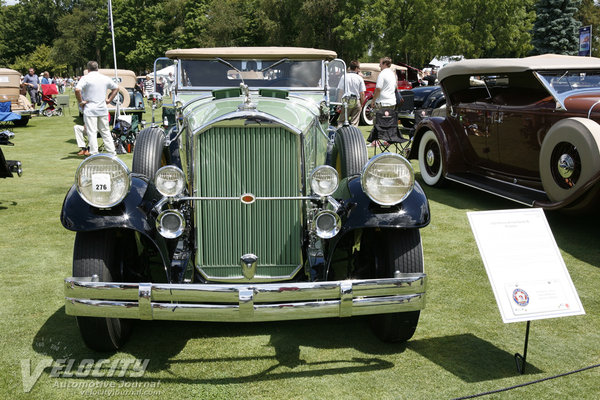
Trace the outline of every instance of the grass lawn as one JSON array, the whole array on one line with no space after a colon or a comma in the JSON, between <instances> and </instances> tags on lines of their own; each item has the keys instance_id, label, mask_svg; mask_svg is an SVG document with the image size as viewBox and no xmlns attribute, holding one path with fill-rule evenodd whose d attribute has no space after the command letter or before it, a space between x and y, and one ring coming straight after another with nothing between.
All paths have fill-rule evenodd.
<instances>
[{"instance_id":1,"label":"grass lawn","mask_svg":"<svg viewBox=\"0 0 600 400\"><path fill-rule=\"evenodd\" d=\"M414 338L405 345L381 344L361 319L295 321L275 323L234 324L139 321L124 351L114 354L97 354L83 346L74 318L64 314L63 279L71 274L74 233L63 228L59 220L62 202L81 159L73 134L74 116L33 118L27 127L13 129L15 147L2 146L5 157L23 162L24 176L0 181L0 298L0 352L0 399L72 399L96 397L209 399L224 398L332 399L336 398L381 399L448 399L516 385L600 363L600 247L598 243L598 218L568 216L557 213L546 214L587 315L531 322L527 374L518 375L512 354L523 351L525 323L503 324L466 216L467 211L518 208L515 204L458 185L439 190L426 187L432 213L432 223L422 231L425 265L429 278L427 303ZM75 368L85 359L99 360L106 357L111 364L118 360L150 359L144 377L67 378L51 376L51 368L45 368L30 392L24 393L23 381L44 360L75 359ZM600 390L600 367L487 397L506 399L596 399ZM82 383L107 386L88 391L81 388ZM131 166L130 153L121 157Z\"/></svg>"}]
</instances>

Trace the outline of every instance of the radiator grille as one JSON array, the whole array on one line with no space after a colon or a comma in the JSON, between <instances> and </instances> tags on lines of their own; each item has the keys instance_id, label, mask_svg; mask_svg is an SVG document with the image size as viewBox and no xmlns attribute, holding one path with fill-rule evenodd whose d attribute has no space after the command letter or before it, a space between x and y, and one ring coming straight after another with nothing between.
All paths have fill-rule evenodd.
<instances>
[{"instance_id":1,"label":"radiator grille","mask_svg":"<svg viewBox=\"0 0 600 400\"><path fill-rule=\"evenodd\" d=\"M258 200L251 204L245 204L238 200L203 200L196 202L195 214L198 240L197 265L209 278L241 278L240 256L251 252L258 256L257 278L291 276L301 263L301 200ZM227 126L213 127L197 136L196 179L197 197L239 197L243 194L250 193L257 197L301 196L300 187L299 137L283 128L253 126Z\"/></svg>"}]
</instances>

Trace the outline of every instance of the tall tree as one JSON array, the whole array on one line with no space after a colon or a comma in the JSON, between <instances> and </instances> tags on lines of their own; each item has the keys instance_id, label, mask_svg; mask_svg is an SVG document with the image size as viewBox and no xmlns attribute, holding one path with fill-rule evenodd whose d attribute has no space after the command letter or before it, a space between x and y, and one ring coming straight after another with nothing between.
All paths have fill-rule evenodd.
<instances>
[{"instance_id":1,"label":"tall tree","mask_svg":"<svg viewBox=\"0 0 600 400\"><path fill-rule=\"evenodd\" d=\"M578 11L577 8L580 4L580 0L538 0L536 4L536 18L533 30L532 44L534 48L532 54L541 54L550 53L575 55L578 50L578 29L581 24L574 17Z\"/></svg>"}]
</instances>

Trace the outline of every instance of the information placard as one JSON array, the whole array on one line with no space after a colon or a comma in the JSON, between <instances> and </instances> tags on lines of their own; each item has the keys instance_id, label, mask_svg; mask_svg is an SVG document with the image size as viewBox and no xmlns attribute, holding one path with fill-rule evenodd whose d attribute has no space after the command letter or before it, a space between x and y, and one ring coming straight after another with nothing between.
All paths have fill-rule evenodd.
<instances>
[{"instance_id":1,"label":"information placard","mask_svg":"<svg viewBox=\"0 0 600 400\"><path fill-rule=\"evenodd\" d=\"M544 214L543 209L518 209L476 212L467 212L468 218L474 235L504 323L586 314L584 310Z\"/></svg>"}]
</instances>

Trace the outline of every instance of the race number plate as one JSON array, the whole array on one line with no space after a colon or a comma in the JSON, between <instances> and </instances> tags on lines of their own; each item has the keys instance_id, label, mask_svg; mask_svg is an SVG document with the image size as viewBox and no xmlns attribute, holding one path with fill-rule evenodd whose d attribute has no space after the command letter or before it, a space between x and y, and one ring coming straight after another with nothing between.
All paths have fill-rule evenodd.
<instances>
[{"instance_id":1,"label":"race number plate","mask_svg":"<svg viewBox=\"0 0 600 400\"><path fill-rule=\"evenodd\" d=\"M92 190L95 192L111 192L111 180L109 174L92 174Z\"/></svg>"}]
</instances>

